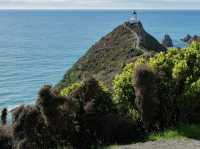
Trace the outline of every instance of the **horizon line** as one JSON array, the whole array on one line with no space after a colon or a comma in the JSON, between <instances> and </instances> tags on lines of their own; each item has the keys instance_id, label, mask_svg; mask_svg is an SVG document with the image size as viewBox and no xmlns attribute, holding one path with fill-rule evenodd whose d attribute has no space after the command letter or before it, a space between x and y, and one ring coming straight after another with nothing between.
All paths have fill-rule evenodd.
<instances>
[{"instance_id":1,"label":"horizon line","mask_svg":"<svg viewBox=\"0 0 200 149\"><path fill-rule=\"evenodd\" d=\"M87 10L85 11L90 10L164 10L162 11L169 10L174 10L172 11L176 10L178 11L185 10L200 10L200 8L177 8L179 9L175 8L52 8L54 7L50 8L45 8L45 7L43 8L0 8L0 10Z\"/></svg>"}]
</instances>

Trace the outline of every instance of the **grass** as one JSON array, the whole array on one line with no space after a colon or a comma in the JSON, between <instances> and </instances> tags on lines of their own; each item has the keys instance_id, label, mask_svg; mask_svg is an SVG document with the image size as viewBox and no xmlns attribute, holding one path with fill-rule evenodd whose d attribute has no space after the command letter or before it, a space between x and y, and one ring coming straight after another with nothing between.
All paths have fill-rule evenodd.
<instances>
[{"instance_id":1,"label":"grass","mask_svg":"<svg viewBox=\"0 0 200 149\"><path fill-rule=\"evenodd\" d=\"M147 137L147 141L151 141L164 140L174 139L187 138L200 139L200 124L185 125L181 124L176 128L174 129L170 129L163 132L154 133L150 135Z\"/></svg>"},{"instance_id":2,"label":"grass","mask_svg":"<svg viewBox=\"0 0 200 149\"><path fill-rule=\"evenodd\" d=\"M200 139L200 124L194 124L190 125L180 124L179 126L173 129L169 129L162 132L153 133L145 138L144 142L149 141L158 141L163 140L178 139L187 138ZM112 146L108 146L97 148L93 148L96 149L118 149L121 147L118 145L110 145Z\"/></svg>"}]
</instances>

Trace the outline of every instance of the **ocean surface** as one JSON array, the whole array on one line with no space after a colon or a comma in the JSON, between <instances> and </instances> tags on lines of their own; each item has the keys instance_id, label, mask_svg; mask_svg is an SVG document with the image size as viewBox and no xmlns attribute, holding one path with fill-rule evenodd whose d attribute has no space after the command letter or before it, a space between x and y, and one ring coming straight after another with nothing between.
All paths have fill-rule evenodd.
<instances>
[{"instance_id":1,"label":"ocean surface","mask_svg":"<svg viewBox=\"0 0 200 149\"><path fill-rule=\"evenodd\" d=\"M40 87L45 84L55 84L60 80L61 80L66 70L70 68L76 60L84 54L88 48L103 36L125 21L130 17L130 11L126 10L105 11L95 10L97 11L71 10L55 10L49 11L39 10L28 10L24 11L20 10L1 10L0 13L0 109L6 107L10 109L21 104L32 104L37 97L37 93ZM138 15L145 29L159 40L167 33L173 38L175 46L182 46L180 39L188 33L192 35L200 33L200 11L144 11L140 10Z\"/></svg>"}]
</instances>

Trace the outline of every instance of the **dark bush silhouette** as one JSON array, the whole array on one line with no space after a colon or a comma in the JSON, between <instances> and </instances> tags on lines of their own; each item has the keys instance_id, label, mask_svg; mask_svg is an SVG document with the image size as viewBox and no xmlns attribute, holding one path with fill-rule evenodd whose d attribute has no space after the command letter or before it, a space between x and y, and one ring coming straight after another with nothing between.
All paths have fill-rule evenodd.
<instances>
[{"instance_id":1,"label":"dark bush silhouette","mask_svg":"<svg viewBox=\"0 0 200 149\"><path fill-rule=\"evenodd\" d=\"M36 106L41 112L43 118L48 129L48 130L52 136L54 136L55 141L59 143L62 142L62 144L66 144L70 143L75 144L74 142L77 138L77 129L78 125L77 118L77 114L79 110L79 106L78 103L71 98L67 97L58 96L51 87L51 86L46 85L39 91L39 95L38 98L36 102Z\"/></svg>"},{"instance_id":2,"label":"dark bush silhouette","mask_svg":"<svg viewBox=\"0 0 200 149\"><path fill-rule=\"evenodd\" d=\"M12 129L12 128L5 125L4 126L0 126L0 149L12 149L13 145Z\"/></svg>"},{"instance_id":3,"label":"dark bush silhouette","mask_svg":"<svg viewBox=\"0 0 200 149\"><path fill-rule=\"evenodd\" d=\"M104 90L102 86L100 86L99 82L93 78L89 78L91 79L86 80L81 87L72 92L70 96L74 98L78 101L82 103L84 107L84 109L86 113L90 112L95 113L100 113L105 114L103 113L108 113L114 110L114 106L112 102L111 95L109 92Z\"/></svg>"},{"instance_id":4,"label":"dark bush silhouette","mask_svg":"<svg viewBox=\"0 0 200 149\"><path fill-rule=\"evenodd\" d=\"M146 66L145 65L141 65L136 68L134 78L135 76L135 91L136 97L135 101L136 105L141 117L142 122L144 123L144 127L147 129L154 129L158 127L159 129L159 119L161 113L160 112L160 102L157 95L156 80L155 73Z\"/></svg>"},{"instance_id":5,"label":"dark bush silhouette","mask_svg":"<svg viewBox=\"0 0 200 149\"><path fill-rule=\"evenodd\" d=\"M84 123L89 130L94 133L96 138L99 142L97 143L102 144L115 144L113 143L121 144L130 143L133 141L138 139L143 133L140 128L139 126L138 128L137 122L136 122L131 119L119 116L120 115L109 113L111 114L102 115L98 117L97 115L88 114L84 116L85 123Z\"/></svg>"},{"instance_id":6,"label":"dark bush silhouette","mask_svg":"<svg viewBox=\"0 0 200 149\"><path fill-rule=\"evenodd\" d=\"M83 137L86 137L89 142L90 143L98 145L99 144L122 143L124 143L132 141L136 139L140 134L140 130L138 126L137 127L137 122L131 120L120 116L116 114L116 110L112 102L112 100L109 92L102 89L102 88L99 84L95 79L91 78L83 83L83 85L78 89L71 93L71 97L79 101L80 105L79 123L82 136ZM83 138L80 140L85 139ZM88 143L87 141L85 144Z\"/></svg>"},{"instance_id":7,"label":"dark bush silhouette","mask_svg":"<svg viewBox=\"0 0 200 149\"><path fill-rule=\"evenodd\" d=\"M7 110L8 109L4 108L1 113L1 119L2 125L6 125L7 123Z\"/></svg>"},{"instance_id":8,"label":"dark bush silhouette","mask_svg":"<svg viewBox=\"0 0 200 149\"><path fill-rule=\"evenodd\" d=\"M27 148L25 149L40 148L47 148L55 145L56 143L54 140L54 136L51 136L42 116L40 112L36 107L32 106L20 106L13 111L13 128L14 146L17 147L19 148L17 149L22 149Z\"/></svg>"},{"instance_id":9,"label":"dark bush silhouette","mask_svg":"<svg viewBox=\"0 0 200 149\"><path fill-rule=\"evenodd\" d=\"M175 102L172 95L173 93L163 81L166 77L164 72L155 72L146 66L144 65L140 65L136 68L134 76L136 78L134 79L136 99L135 100L136 106L140 114L142 122L144 123L144 127L149 130L158 130L173 125L176 121L177 111Z\"/></svg>"},{"instance_id":10,"label":"dark bush silhouette","mask_svg":"<svg viewBox=\"0 0 200 149\"><path fill-rule=\"evenodd\" d=\"M89 78L91 79L86 80L81 87L72 92L69 96L69 97L73 99L77 102L79 103L79 111L77 114L77 119L79 123L79 138L77 139L81 140L75 143L80 145L76 148L87 148L92 144L98 144L102 142L97 131L99 125L101 124L97 123L102 116L103 116L114 111L114 107L112 103L111 94L107 91L105 91L94 78Z\"/></svg>"},{"instance_id":11,"label":"dark bush silhouette","mask_svg":"<svg viewBox=\"0 0 200 149\"><path fill-rule=\"evenodd\" d=\"M12 111L13 119L13 127L14 145L20 149L47 148L55 148L59 145L70 145L77 149L88 149L93 145L97 145L113 143L125 143L137 139L140 134L140 130L136 122L119 116L115 113L116 111L111 98L111 94L100 85L95 79L91 78L83 83L82 86L74 91L68 97L59 96L57 92L55 92L51 86L47 85L41 88L35 106L20 106Z\"/></svg>"}]
</instances>

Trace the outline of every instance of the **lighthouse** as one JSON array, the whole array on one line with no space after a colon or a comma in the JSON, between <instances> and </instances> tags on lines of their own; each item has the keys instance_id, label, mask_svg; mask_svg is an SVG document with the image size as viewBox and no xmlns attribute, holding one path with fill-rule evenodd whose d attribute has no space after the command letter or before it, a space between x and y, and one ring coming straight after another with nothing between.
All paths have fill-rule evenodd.
<instances>
[{"instance_id":1,"label":"lighthouse","mask_svg":"<svg viewBox=\"0 0 200 149\"><path fill-rule=\"evenodd\" d=\"M138 23L138 20L137 13L138 12L134 11L133 10L132 15L129 20L129 23L133 24Z\"/></svg>"}]
</instances>

